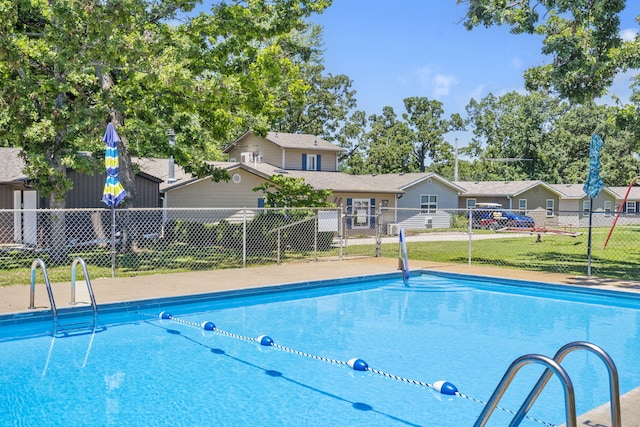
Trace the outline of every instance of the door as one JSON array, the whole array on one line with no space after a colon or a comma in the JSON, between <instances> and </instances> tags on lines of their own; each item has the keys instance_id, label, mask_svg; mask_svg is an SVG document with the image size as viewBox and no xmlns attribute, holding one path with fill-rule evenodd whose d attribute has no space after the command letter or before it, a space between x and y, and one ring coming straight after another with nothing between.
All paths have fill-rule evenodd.
<instances>
[{"instance_id":1,"label":"door","mask_svg":"<svg viewBox=\"0 0 640 427\"><path fill-rule=\"evenodd\" d=\"M370 203L369 199L353 199L353 228L369 228L369 219Z\"/></svg>"},{"instance_id":2,"label":"door","mask_svg":"<svg viewBox=\"0 0 640 427\"><path fill-rule=\"evenodd\" d=\"M14 242L29 245L37 245L37 191L31 190L28 191L14 190Z\"/></svg>"}]
</instances>

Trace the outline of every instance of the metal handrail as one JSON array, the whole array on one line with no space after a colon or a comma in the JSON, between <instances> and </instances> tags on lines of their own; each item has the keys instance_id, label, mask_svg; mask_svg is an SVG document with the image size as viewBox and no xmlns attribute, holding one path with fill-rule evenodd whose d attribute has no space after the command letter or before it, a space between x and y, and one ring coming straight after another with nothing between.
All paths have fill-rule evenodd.
<instances>
[{"instance_id":1,"label":"metal handrail","mask_svg":"<svg viewBox=\"0 0 640 427\"><path fill-rule=\"evenodd\" d=\"M31 275L30 298L30 304L29 309L35 309L35 280L36 270L37 266L40 266L44 276L45 284L47 290L53 317L53 321L54 333L57 328L57 311L51 286L46 268L44 261L38 258L33 261L31 267Z\"/></svg>"},{"instance_id":2,"label":"metal handrail","mask_svg":"<svg viewBox=\"0 0 640 427\"><path fill-rule=\"evenodd\" d=\"M577 427L575 399L575 395L573 385L571 380L564 368L555 360L543 355L535 354L530 354L519 357L511 364L475 423L473 427L484 427L486 423L518 371L525 365L532 363L544 364L547 368L558 376L564 389L566 416L566 427Z\"/></svg>"},{"instance_id":3,"label":"metal handrail","mask_svg":"<svg viewBox=\"0 0 640 427\"><path fill-rule=\"evenodd\" d=\"M565 345L558 350L554 358L560 364L565 356L571 352L580 349L590 351L599 356L607 368L609 376L610 390L610 404L612 427L622 427L618 374L615 364L609 355L602 349L594 344L582 341L577 341ZM511 427L518 426L537 398L551 377L551 373L548 368L542 375L516 414L510 426Z\"/></svg>"},{"instance_id":4,"label":"metal handrail","mask_svg":"<svg viewBox=\"0 0 640 427\"><path fill-rule=\"evenodd\" d=\"M80 264L82 267L85 280L88 290L90 300L94 313L97 312L97 306L85 261L81 257L76 257L72 263L71 270L71 300L70 304L76 304L75 298L76 280L76 276L77 264Z\"/></svg>"}]
</instances>

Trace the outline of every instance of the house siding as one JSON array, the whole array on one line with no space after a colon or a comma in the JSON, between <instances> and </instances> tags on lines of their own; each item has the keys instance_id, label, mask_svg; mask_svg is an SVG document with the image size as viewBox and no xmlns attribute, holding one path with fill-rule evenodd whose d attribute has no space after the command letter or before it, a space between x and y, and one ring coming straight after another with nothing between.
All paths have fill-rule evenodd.
<instances>
[{"instance_id":1,"label":"house siding","mask_svg":"<svg viewBox=\"0 0 640 427\"><path fill-rule=\"evenodd\" d=\"M303 166L303 155L312 155L321 156L320 169L322 171L328 171L332 172L336 171L336 152L302 149L287 149L285 152L285 162L284 169L291 170L305 170L305 166Z\"/></svg>"},{"instance_id":2,"label":"house siding","mask_svg":"<svg viewBox=\"0 0 640 427\"><path fill-rule=\"evenodd\" d=\"M227 182L214 182L209 177L189 185L178 187L167 192L166 196L167 201L166 208L172 208L190 207L197 208L238 208L245 207L254 208L258 207L258 199L264 196L261 192L254 192L253 188L262 184L265 180L255 175L240 169L229 171L230 176L237 174L241 177L240 183L236 183L231 180Z\"/></svg>"},{"instance_id":3,"label":"house siding","mask_svg":"<svg viewBox=\"0 0 640 427\"><path fill-rule=\"evenodd\" d=\"M451 217L454 212L449 210L458 208L458 192L437 179L429 178L405 189L405 193L397 202L398 209L407 209L397 213L393 222L404 228L411 229L438 228L447 228L451 226ZM420 210L421 206L421 195L433 195L437 196L437 208L435 213L424 213Z\"/></svg>"},{"instance_id":4,"label":"house siding","mask_svg":"<svg viewBox=\"0 0 640 427\"><path fill-rule=\"evenodd\" d=\"M66 208L103 208L106 206L102 201L102 196L106 179L106 174L81 174L75 171L69 171L68 176L73 182L73 189L66 194ZM146 208L155 208L160 206L159 184L154 181L138 175L135 175L135 181L137 196L134 202L135 207Z\"/></svg>"}]
</instances>

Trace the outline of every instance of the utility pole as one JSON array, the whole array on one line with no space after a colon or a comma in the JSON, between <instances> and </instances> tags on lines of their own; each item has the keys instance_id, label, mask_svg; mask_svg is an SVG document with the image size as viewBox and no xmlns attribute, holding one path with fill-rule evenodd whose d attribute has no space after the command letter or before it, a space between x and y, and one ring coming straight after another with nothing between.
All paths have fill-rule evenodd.
<instances>
[{"instance_id":1,"label":"utility pole","mask_svg":"<svg viewBox=\"0 0 640 427\"><path fill-rule=\"evenodd\" d=\"M454 182L458 181L458 138L455 138L455 153L454 172Z\"/></svg>"}]
</instances>

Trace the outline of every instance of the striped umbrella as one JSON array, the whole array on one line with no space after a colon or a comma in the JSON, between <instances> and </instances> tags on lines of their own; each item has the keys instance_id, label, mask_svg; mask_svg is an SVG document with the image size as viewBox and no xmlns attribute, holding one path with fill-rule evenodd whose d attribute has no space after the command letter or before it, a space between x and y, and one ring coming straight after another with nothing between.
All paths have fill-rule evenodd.
<instances>
[{"instance_id":1,"label":"striped umbrella","mask_svg":"<svg viewBox=\"0 0 640 427\"><path fill-rule=\"evenodd\" d=\"M116 232L115 210L114 208L124 200L126 193L118 178L118 174L119 166L117 145L120 140L113 124L109 122L103 140L106 144L105 161L107 176L102 197L102 201L111 208L111 257L112 277L115 277L115 236Z\"/></svg>"},{"instance_id":2,"label":"striped umbrella","mask_svg":"<svg viewBox=\"0 0 640 427\"><path fill-rule=\"evenodd\" d=\"M117 145L120 140L113 124L109 122L103 140L106 144L105 161L107 176L103 193L102 200L106 205L113 208L118 205L124 200L126 193L119 181L118 176L119 166Z\"/></svg>"}]
</instances>

